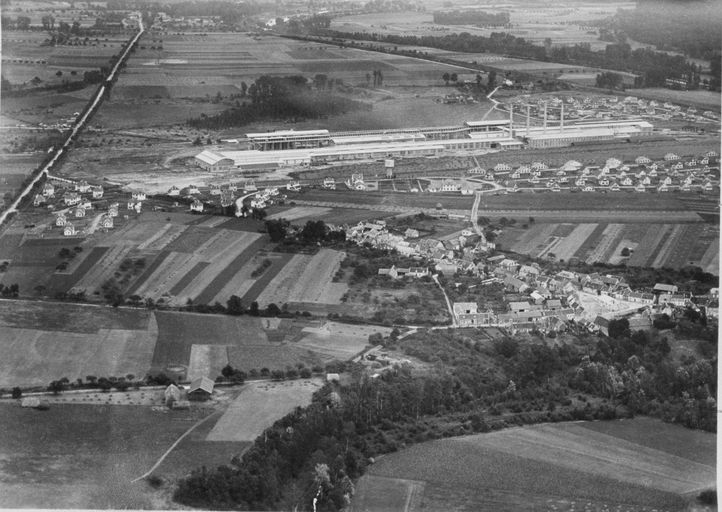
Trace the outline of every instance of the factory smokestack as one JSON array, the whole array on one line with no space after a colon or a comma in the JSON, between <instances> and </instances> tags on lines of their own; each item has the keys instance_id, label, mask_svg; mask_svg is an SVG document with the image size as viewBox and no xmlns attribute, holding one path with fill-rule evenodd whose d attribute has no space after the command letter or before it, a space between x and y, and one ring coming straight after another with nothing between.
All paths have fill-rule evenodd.
<instances>
[{"instance_id":1,"label":"factory smokestack","mask_svg":"<svg viewBox=\"0 0 722 512\"><path fill-rule=\"evenodd\" d=\"M510 104L509 109L510 134L508 135L513 136L513 104Z\"/></svg>"},{"instance_id":2,"label":"factory smokestack","mask_svg":"<svg viewBox=\"0 0 722 512\"><path fill-rule=\"evenodd\" d=\"M526 133L527 137L529 136L530 128L530 104L527 104L527 108L526 125Z\"/></svg>"},{"instance_id":3,"label":"factory smokestack","mask_svg":"<svg viewBox=\"0 0 722 512\"><path fill-rule=\"evenodd\" d=\"M546 134L547 132L547 104L545 101L544 106L544 110L543 129L543 133Z\"/></svg>"},{"instance_id":4,"label":"factory smokestack","mask_svg":"<svg viewBox=\"0 0 722 512\"><path fill-rule=\"evenodd\" d=\"M561 113L560 115L561 119L560 130L563 134L564 126L564 104L562 101L561 108Z\"/></svg>"}]
</instances>

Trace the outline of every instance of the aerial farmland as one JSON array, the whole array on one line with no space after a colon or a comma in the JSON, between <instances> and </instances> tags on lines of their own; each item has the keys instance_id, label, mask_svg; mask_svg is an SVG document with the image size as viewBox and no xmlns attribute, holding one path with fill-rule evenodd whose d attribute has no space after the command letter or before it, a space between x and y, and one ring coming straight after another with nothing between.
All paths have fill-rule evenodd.
<instances>
[{"instance_id":1,"label":"aerial farmland","mask_svg":"<svg viewBox=\"0 0 722 512\"><path fill-rule=\"evenodd\" d=\"M715 481L719 291L720 102L715 30L688 30L688 17L647 27L643 2L465 5L439 1L323 4L218 0L71 2L2 2L2 104L0 108L0 480L0 508L394 511L398 510L705 511L717 510Z\"/></svg>"}]
</instances>

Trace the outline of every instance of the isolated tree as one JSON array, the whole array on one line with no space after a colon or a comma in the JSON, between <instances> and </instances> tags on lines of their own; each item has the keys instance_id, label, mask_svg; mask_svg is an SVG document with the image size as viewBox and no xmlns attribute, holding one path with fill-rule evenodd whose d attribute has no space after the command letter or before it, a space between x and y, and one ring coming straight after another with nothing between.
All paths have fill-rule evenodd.
<instances>
[{"instance_id":1,"label":"isolated tree","mask_svg":"<svg viewBox=\"0 0 722 512\"><path fill-rule=\"evenodd\" d=\"M12 390L12 398L14 399L18 399L22 397L22 391L20 387L13 387Z\"/></svg>"},{"instance_id":2,"label":"isolated tree","mask_svg":"<svg viewBox=\"0 0 722 512\"><path fill-rule=\"evenodd\" d=\"M450 81L454 83L456 83L458 81L458 77L457 73L452 73L450 76Z\"/></svg>"},{"instance_id":3,"label":"isolated tree","mask_svg":"<svg viewBox=\"0 0 722 512\"><path fill-rule=\"evenodd\" d=\"M449 85L450 78L450 74L447 72L445 72L442 76L442 78L447 86Z\"/></svg>"},{"instance_id":4,"label":"isolated tree","mask_svg":"<svg viewBox=\"0 0 722 512\"><path fill-rule=\"evenodd\" d=\"M259 305L257 301L253 301L250 306L249 310L249 314L252 316L259 316Z\"/></svg>"},{"instance_id":5,"label":"isolated tree","mask_svg":"<svg viewBox=\"0 0 722 512\"><path fill-rule=\"evenodd\" d=\"M232 315L241 315L244 311L242 302L241 298L236 295L231 295L227 302L227 312Z\"/></svg>"},{"instance_id":6,"label":"isolated tree","mask_svg":"<svg viewBox=\"0 0 722 512\"><path fill-rule=\"evenodd\" d=\"M365 73L367 74L365 75L367 87L370 86L371 80L371 75L369 73Z\"/></svg>"},{"instance_id":7,"label":"isolated tree","mask_svg":"<svg viewBox=\"0 0 722 512\"><path fill-rule=\"evenodd\" d=\"M267 306L266 310L266 314L267 316L276 317L283 312L281 310L275 303L272 303Z\"/></svg>"}]
</instances>

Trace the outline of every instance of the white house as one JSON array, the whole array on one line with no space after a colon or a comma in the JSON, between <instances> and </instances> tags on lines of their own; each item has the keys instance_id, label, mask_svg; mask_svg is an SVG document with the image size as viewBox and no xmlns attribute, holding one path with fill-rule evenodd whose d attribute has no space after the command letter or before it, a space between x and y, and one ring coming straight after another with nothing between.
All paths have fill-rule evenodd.
<instances>
[{"instance_id":1,"label":"white house","mask_svg":"<svg viewBox=\"0 0 722 512\"><path fill-rule=\"evenodd\" d=\"M78 192L82 193L86 193L91 190L91 186L87 181L83 180L75 184L75 190Z\"/></svg>"},{"instance_id":2,"label":"white house","mask_svg":"<svg viewBox=\"0 0 722 512\"><path fill-rule=\"evenodd\" d=\"M50 197L54 196L55 192L55 188L53 184L49 182L47 182L43 185L42 194L46 197Z\"/></svg>"},{"instance_id":3,"label":"white house","mask_svg":"<svg viewBox=\"0 0 722 512\"><path fill-rule=\"evenodd\" d=\"M173 185L169 190L167 194L170 196L179 196L180 194L180 190L177 186Z\"/></svg>"},{"instance_id":4,"label":"white house","mask_svg":"<svg viewBox=\"0 0 722 512\"><path fill-rule=\"evenodd\" d=\"M79 204L81 200L81 196L78 193L74 192L66 192L63 196L63 200L66 206L73 206Z\"/></svg>"},{"instance_id":5,"label":"white house","mask_svg":"<svg viewBox=\"0 0 722 512\"><path fill-rule=\"evenodd\" d=\"M114 224L114 221L112 216L106 214L102 217L101 222L101 226L104 228L108 229L113 228Z\"/></svg>"},{"instance_id":6,"label":"white house","mask_svg":"<svg viewBox=\"0 0 722 512\"><path fill-rule=\"evenodd\" d=\"M92 196L94 199L98 199L102 198L104 194L104 190L102 186L98 185L100 186L96 186L92 187Z\"/></svg>"},{"instance_id":7,"label":"white house","mask_svg":"<svg viewBox=\"0 0 722 512\"><path fill-rule=\"evenodd\" d=\"M131 195L132 199L136 201L141 201L146 200L147 197L145 192L141 191L133 191Z\"/></svg>"},{"instance_id":8,"label":"white house","mask_svg":"<svg viewBox=\"0 0 722 512\"><path fill-rule=\"evenodd\" d=\"M73 236L77 233L76 232L75 228L72 223L69 222L65 224L63 231L64 236Z\"/></svg>"},{"instance_id":9,"label":"white house","mask_svg":"<svg viewBox=\"0 0 722 512\"><path fill-rule=\"evenodd\" d=\"M196 199L191 203L190 209L191 211L196 212L203 212L204 208L203 204L200 200Z\"/></svg>"},{"instance_id":10,"label":"white house","mask_svg":"<svg viewBox=\"0 0 722 512\"><path fill-rule=\"evenodd\" d=\"M67 221L65 214L61 213L56 216L55 225L59 227L62 227L66 225Z\"/></svg>"}]
</instances>

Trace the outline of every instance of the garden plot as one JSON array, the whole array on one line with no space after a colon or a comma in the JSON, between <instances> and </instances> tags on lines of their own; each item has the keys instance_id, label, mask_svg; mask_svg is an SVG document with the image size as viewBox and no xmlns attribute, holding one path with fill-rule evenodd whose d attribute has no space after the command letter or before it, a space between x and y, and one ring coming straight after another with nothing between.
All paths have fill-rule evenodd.
<instances>
[{"instance_id":1,"label":"garden plot","mask_svg":"<svg viewBox=\"0 0 722 512\"><path fill-rule=\"evenodd\" d=\"M341 298L348 288L347 284L339 283L333 283L331 280L345 257L345 253L329 249L321 249L315 256L296 255L270 283L258 298L259 304L304 302L309 303L339 304Z\"/></svg>"},{"instance_id":2,"label":"garden plot","mask_svg":"<svg viewBox=\"0 0 722 512\"><path fill-rule=\"evenodd\" d=\"M668 224L654 226L655 229L649 229L640 240L639 245L634 253L629 260L628 265L633 266L649 266L656 257L657 253L657 248L673 226Z\"/></svg>"},{"instance_id":3,"label":"garden plot","mask_svg":"<svg viewBox=\"0 0 722 512\"><path fill-rule=\"evenodd\" d=\"M134 247L130 245L116 245L111 247L103 254L101 258L88 269L73 286L70 291L77 292L84 290L87 294L99 289L113 274L128 254Z\"/></svg>"},{"instance_id":4,"label":"garden plot","mask_svg":"<svg viewBox=\"0 0 722 512\"><path fill-rule=\"evenodd\" d=\"M613 255L617 245L617 241L624 231L624 224L609 224L603 231L601 239L590 252L586 259L587 263L592 264L596 262L607 262L612 255Z\"/></svg>"},{"instance_id":5,"label":"garden plot","mask_svg":"<svg viewBox=\"0 0 722 512\"><path fill-rule=\"evenodd\" d=\"M292 411L297 407L303 407L310 404L313 393L322 386L322 381L308 379L303 380L280 382L256 382L247 384L236 399L231 403L228 409L207 436L206 441L253 441L276 421Z\"/></svg>"},{"instance_id":6,"label":"garden plot","mask_svg":"<svg viewBox=\"0 0 722 512\"><path fill-rule=\"evenodd\" d=\"M559 260L567 260L573 256L577 250L594 231L598 224L579 224L570 235L566 237L557 244L553 252Z\"/></svg>"},{"instance_id":7,"label":"garden plot","mask_svg":"<svg viewBox=\"0 0 722 512\"><path fill-rule=\"evenodd\" d=\"M718 276L720 272L719 265L719 238L716 238L710 245L704 254L700 262L700 267L705 271Z\"/></svg>"},{"instance_id":8,"label":"garden plot","mask_svg":"<svg viewBox=\"0 0 722 512\"><path fill-rule=\"evenodd\" d=\"M670 252L676 245L685 228L685 225L675 225L669 233L667 238L657 252L655 257L651 264L652 268L660 268L664 266L668 257L670 256Z\"/></svg>"},{"instance_id":9,"label":"garden plot","mask_svg":"<svg viewBox=\"0 0 722 512\"><path fill-rule=\"evenodd\" d=\"M525 254L536 255L540 249L548 245L548 239L555 230L557 225L555 224L539 224L531 228L523 234L518 242L513 245L511 249L515 252Z\"/></svg>"}]
</instances>

